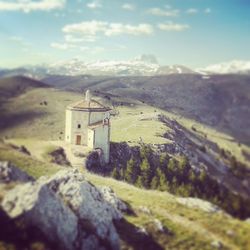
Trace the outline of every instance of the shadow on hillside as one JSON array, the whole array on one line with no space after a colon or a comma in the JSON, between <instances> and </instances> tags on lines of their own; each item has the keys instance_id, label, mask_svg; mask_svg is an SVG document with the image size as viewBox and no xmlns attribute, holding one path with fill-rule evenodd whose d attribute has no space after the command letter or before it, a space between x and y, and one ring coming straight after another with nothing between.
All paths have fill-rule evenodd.
<instances>
[{"instance_id":1,"label":"shadow on hillside","mask_svg":"<svg viewBox=\"0 0 250 250\"><path fill-rule=\"evenodd\" d=\"M135 226L124 219L119 220L121 221L115 221L115 225L119 235L122 241L127 245L135 249L142 250L140 249L155 250L163 250L163 248L156 242L154 240L151 236L139 230L141 229Z\"/></svg>"},{"instance_id":2,"label":"shadow on hillside","mask_svg":"<svg viewBox=\"0 0 250 250\"><path fill-rule=\"evenodd\" d=\"M33 119L41 117L45 115L45 113L43 112L32 112L34 111L27 112L29 111L14 113L7 113L2 110L0 110L1 114L0 126L0 130L3 130L7 128L11 128L21 124L22 123L29 121L32 121Z\"/></svg>"}]
</instances>

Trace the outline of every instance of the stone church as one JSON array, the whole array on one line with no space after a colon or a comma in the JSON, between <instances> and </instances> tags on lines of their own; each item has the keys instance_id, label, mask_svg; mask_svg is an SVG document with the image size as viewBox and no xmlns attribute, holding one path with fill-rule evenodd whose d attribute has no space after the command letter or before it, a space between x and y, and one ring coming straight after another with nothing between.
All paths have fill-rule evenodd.
<instances>
[{"instance_id":1,"label":"stone church","mask_svg":"<svg viewBox=\"0 0 250 250\"><path fill-rule=\"evenodd\" d=\"M95 149L99 151L102 156L105 163L109 163L110 147L110 108L104 106L100 103L96 101L91 98L89 90L87 90L85 95L85 99L73 104L69 105L66 110L65 142L75 145L81 145L86 146L91 149Z\"/></svg>"}]
</instances>

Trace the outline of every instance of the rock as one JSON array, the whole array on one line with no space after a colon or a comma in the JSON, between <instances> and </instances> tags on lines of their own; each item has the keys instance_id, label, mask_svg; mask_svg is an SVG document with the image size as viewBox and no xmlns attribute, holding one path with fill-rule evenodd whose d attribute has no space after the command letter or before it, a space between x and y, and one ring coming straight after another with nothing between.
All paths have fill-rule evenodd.
<instances>
[{"instance_id":1,"label":"rock","mask_svg":"<svg viewBox=\"0 0 250 250\"><path fill-rule=\"evenodd\" d=\"M39 182L46 183L50 189L57 193L72 210L77 216L80 221L83 222L83 228L86 224L88 230L94 232L97 236L103 240L105 240L110 244L110 248L115 249L119 249L119 237L112 220L118 220L122 218L122 214L112 205L104 199L103 194L97 188L87 181L85 179L82 174L81 174L76 170L66 171L68 170L62 170L48 180L46 180L43 178L39 180Z\"/></svg>"},{"instance_id":2,"label":"rock","mask_svg":"<svg viewBox=\"0 0 250 250\"><path fill-rule=\"evenodd\" d=\"M141 234L148 235L148 233L144 227L139 227L137 231L137 233Z\"/></svg>"},{"instance_id":3,"label":"rock","mask_svg":"<svg viewBox=\"0 0 250 250\"><path fill-rule=\"evenodd\" d=\"M51 158L50 162L60 165L65 166L71 166L71 165L69 161L66 156L64 149L61 147L58 148L51 152L49 154Z\"/></svg>"},{"instance_id":4,"label":"rock","mask_svg":"<svg viewBox=\"0 0 250 250\"><path fill-rule=\"evenodd\" d=\"M0 162L0 183L8 183L13 181L14 182L24 182L33 181L34 179L21 170L10 163L8 162Z\"/></svg>"},{"instance_id":5,"label":"rock","mask_svg":"<svg viewBox=\"0 0 250 250\"><path fill-rule=\"evenodd\" d=\"M221 212L222 210L217 206L207 201L201 199L195 198L176 198L177 202L188 207L192 208L196 208L204 211L210 213Z\"/></svg>"},{"instance_id":6,"label":"rock","mask_svg":"<svg viewBox=\"0 0 250 250\"><path fill-rule=\"evenodd\" d=\"M148 207L142 206L139 207L139 211L140 211L146 214L151 215L151 211Z\"/></svg>"},{"instance_id":7,"label":"rock","mask_svg":"<svg viewBox=\"0 0 250 250\"><path fill-rule=\"evenodd\" d=\"M157 231L162 232L164 232L164 228L160 220L156 219L155 218L153 222L157 230Z\"/></svg>"},{"instance_id":8,"label":"rock","mask_svg":"<svg viewBox=\"0 0 250 250\"><path fill-rule=\"evenodd\" d=\"M122 213L110 202L105 199L102 192L86 180L83 175L76 170L62 170L50 178L42 177L36 181L18 184L10 190L6 190L0 204L3 210L10 219L20 219L31 228L38 228L46 238L60 249L67 250L82 249L80 250L99 249L119 249L119 237L113 222L122 219ZM114 193L112 199L116 201L115 205L122 206ZM11 172L16 170L11 166L9 171ZM19 178L15 177L10 180ZM6 174L2 176L10 176ZM110 193L106 191L106 194Z\"/></svg>"},{"instance_id":9,"label":"rock","mask_svg":"<svg viewBox=\"0 0 250 250\"><path fill-rule=\"evenodd\" d=\"M28 225L32 227L38 227L49 240L59 245L60 249L64 249L68 250L75 249L75 245L77 241L78 229L78 220L74 213L67 207L64 204L48 187L36 182L30 183L20 184L5 194L1 205L3 209L8 215L11 218L22 218L26 223Z\"/></svg>"},{"instance_id":10,"label":"rock","mask_svg":"<svg viewBox=\"0 0 250 250\"><path fill-rule=\"evenodd\" d=\"M129 209L127 205L122 201L121 201L110 187L105 186L100 188L101 193L102 193L105 200L118 210L122 212L127 212Z\"/></svg>"},{"instance_id":11,"label":"rock","mask_svg":"<svg viewBox=\"0 0 250 250\"><path fill-rule=\"evenodd\" d=\"M211 246L217 249L222 249L223 247L223 246L222 242L218 241L219 240L215 240L211 242Z\"/></svg>"}]
</instances>

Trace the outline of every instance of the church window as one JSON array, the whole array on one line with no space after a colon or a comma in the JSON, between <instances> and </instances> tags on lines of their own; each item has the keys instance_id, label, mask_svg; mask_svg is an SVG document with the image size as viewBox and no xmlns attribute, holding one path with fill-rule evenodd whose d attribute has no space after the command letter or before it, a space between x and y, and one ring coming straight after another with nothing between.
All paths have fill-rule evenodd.
<instances>
[{"instance_id":1,"label":"church window","mask_svg":"<svg viewBox=\"0 0 250 250\"><path fill-rule=\"evenodd\" d=\"M81 124L78 124L77 128L78 127L79 130L81 128Z\"/></svg>"}]
</instances>

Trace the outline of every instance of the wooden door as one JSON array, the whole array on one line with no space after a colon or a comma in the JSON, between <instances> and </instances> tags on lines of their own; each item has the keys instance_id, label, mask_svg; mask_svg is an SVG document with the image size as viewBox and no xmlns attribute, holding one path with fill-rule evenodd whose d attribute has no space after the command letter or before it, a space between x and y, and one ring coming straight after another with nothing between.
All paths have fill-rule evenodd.
<instances>
[{"instance_id":1,"label":"wooden door","mask_svg":"<svg viewBox=\"0 0 250 250\"><path fill-rule=\"evenodd\" d=\"M77 135L76 138L76 145L81 145L81 135Z\"/></svg>"}]
</instances>

